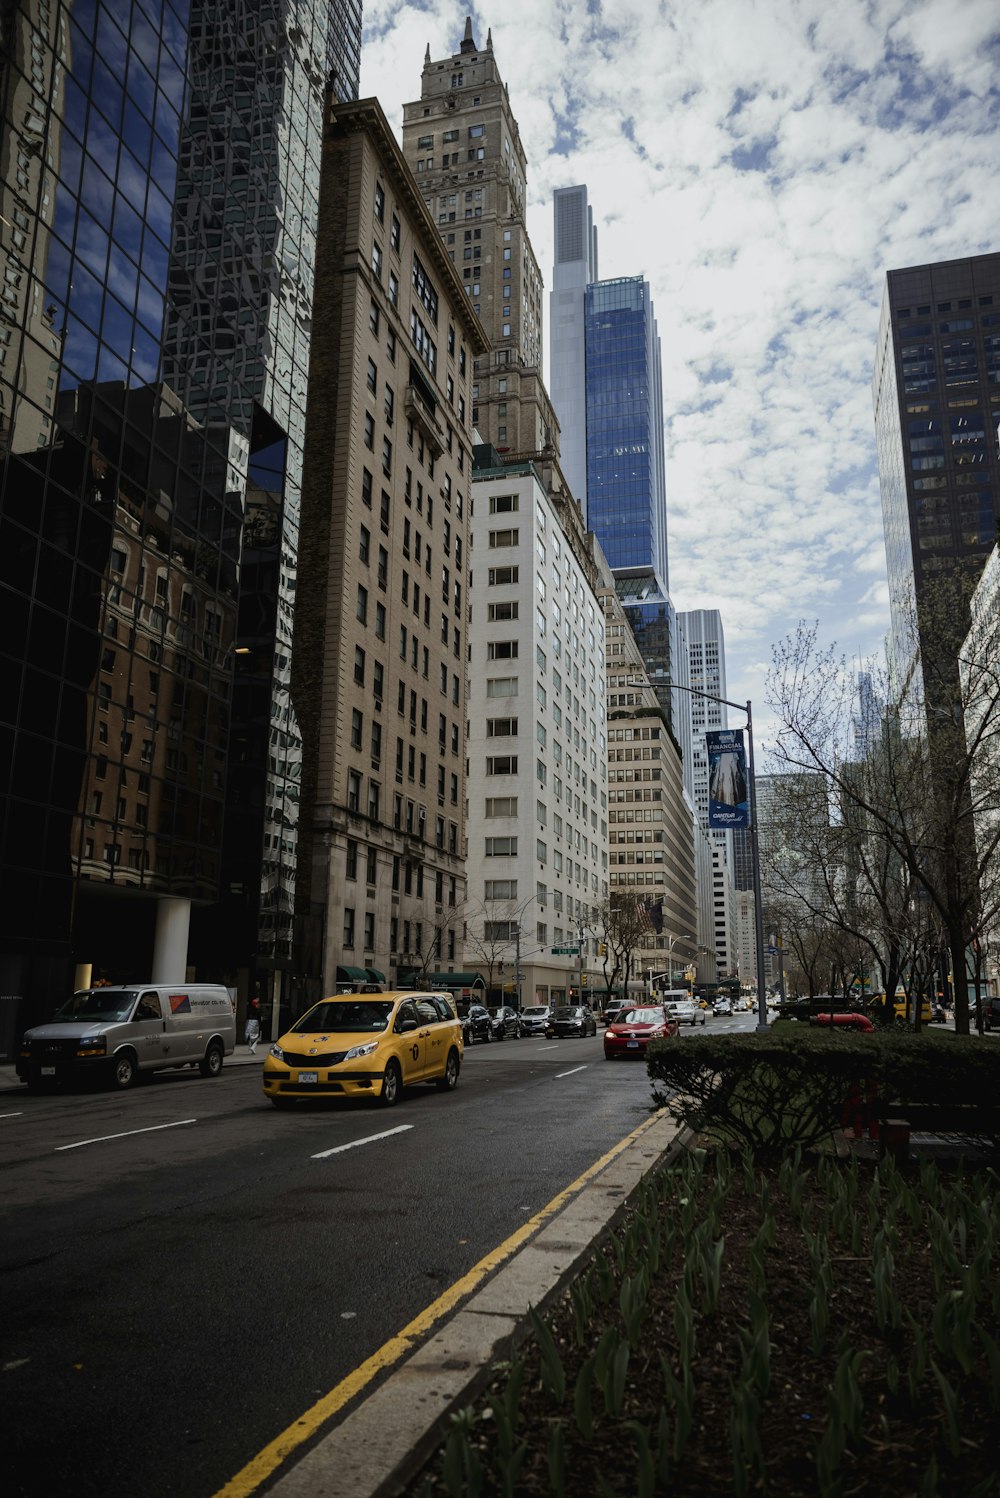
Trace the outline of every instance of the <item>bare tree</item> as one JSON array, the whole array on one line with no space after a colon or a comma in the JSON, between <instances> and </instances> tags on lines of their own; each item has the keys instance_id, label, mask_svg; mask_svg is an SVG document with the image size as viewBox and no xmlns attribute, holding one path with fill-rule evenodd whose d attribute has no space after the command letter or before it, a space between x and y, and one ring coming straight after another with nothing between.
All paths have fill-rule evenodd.
<instances>
[{"instance_id":1,"label":"bare tree","mask_svg":"<svg viewBox=\"0 0 1000 1498\"><path fill-rule=\"evenodd\" d=\"M522 960L527 954L520 947L521 922L525 911L534 897L523 900L500 900L481 903L471 909L465 944L467 953L472 955L477 966L485 969L487 974L487 993L492 994L495 987L503 987L504 970L509 962L516 977L519 953Z\"/></svg>"},{"instance_id":2,"label":"bare tree","mask_svg":"<svg viewBox=\"0 0 1000 1498\"><path fill-rule=\"evenodd\" d=\"M966 951L970 941L996 919L1000 881L996 878L1000 838L1000 674L1000 627L995 619L967 639L969 616L961 579L947 577L921 603L922 638L931 640L901 688L889 668L871 670L889 706L876 745L867 747L862 773L848 751L853 700L853 673L845 659L818 647L815 627L803 626L775 648L768 696L781 724L775 755L785 769L822 774L835 801L864 832L864 839L907 871L911 907L919 889L934 911L946 938L954 977L956 1030L969 1033Z\"/></svg>"},{"instance_id":3,"label":"bare tree","mask_svg":"<svg viewBox=\"0 0 1000 1498\"><path fill-rule=\"evenodd\" d=\"M619 981L624 989L628 981L642 938L650 931L650 919L641 900L623 891L613 891L609 897L592 908L590 916L590 926L605 949L602 961L605 983L605 1007Z\"/></svg>"}]
</instances>

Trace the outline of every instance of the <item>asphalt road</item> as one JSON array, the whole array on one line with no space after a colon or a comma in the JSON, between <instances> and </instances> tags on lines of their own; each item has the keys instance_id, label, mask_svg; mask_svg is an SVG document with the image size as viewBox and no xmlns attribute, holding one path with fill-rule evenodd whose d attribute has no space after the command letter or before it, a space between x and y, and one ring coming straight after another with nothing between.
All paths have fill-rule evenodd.
<instances>
[{"instance_id":1,"label":"asphalt road","mask_svg":"<svg viewBox=\"0 0 1000 1498\"><path fill-rule=\"evenodd\" d=\"M451 1095L416 1089L391 1111L365 1104L311 1104L280 1114L262 1099L258 1066L228 1067L216 1082L185 1072L161 1074L126 1094L0 1095L0 1396L3 1412L2 1477L9 1498L54 1494L83 1498L210 1498L256 1454L649 1115L650 1084L643 1064L604 1062L600 1030L596 1039L511 1041L468 1049L459 1088Z\"/></svg>"}]
</instances>

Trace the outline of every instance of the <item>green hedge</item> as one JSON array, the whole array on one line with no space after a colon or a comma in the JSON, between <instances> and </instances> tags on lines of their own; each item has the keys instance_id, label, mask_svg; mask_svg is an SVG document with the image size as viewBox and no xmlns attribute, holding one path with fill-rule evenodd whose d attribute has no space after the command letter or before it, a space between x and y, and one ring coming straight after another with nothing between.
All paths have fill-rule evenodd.
<instances>
[{"instance_id":1,"label":"green hedge","mask_svg":"<svg viewBox=\"0 0 1000 1498\"><path fill-rule=\"evenodd\" d=\"M856 1089L878 1115L904 1114L907 1105L921 1108L921 1127L933 1127L933 1111L940 1110L943 1125L996 1141L1000 1136L1000 1048L975 1038L956 1037L954 1045L942 1046L935 1037L903 1031L844 1033L795 1028L794 1033L700 1036L651 1042L646 1056L655 1103L690 1128L720 1141L737 1141L757 1152L815 1146L842 1123L845 1103Z\"/></svg>"}]
</instances>

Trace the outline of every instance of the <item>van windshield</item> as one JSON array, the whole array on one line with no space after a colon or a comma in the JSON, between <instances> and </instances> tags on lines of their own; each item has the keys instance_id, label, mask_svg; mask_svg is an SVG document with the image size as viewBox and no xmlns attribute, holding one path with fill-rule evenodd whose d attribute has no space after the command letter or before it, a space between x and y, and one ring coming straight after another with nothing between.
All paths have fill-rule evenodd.
<instances>
[{"instance_id":1,"label":"van windshield","mask_svg":"<svg viewBox=\"0 0 1000 1498\"><path fill-rule=\"evenodd\" d=\"M339 1032L343 1033L380 1032L386 1030L393 1007L393 1002L366 1000L344 1000L326 1000L300 1018L292 1028L294 1033Z\"/></svg>"},{"instance_id":2,"label":"van windshield","mask_svg":"<svg viewBox=\"0 0 1000 1498\"><path fill-rule=\"evenodd\" d=\"M138 989L133 991L107 988L79 991L56 1012L55 1019L59 1021L73 1020L98 1021L122 1021L128 1018L139 995Z\"/></svg>"}]
</instances>

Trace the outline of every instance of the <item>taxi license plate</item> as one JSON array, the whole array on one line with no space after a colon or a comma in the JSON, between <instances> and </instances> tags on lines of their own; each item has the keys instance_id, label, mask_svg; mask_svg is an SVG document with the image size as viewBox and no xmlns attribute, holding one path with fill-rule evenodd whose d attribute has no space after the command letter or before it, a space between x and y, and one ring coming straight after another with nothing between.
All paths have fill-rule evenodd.
<instances>
[{"instance_id":1,"label":"taxi license plate","mask_svg":"<svg viewBox=\"0 0 1000 1498\"><path fill-rule=\"evenodd\" d=\"M56 1069L54 1066L48 1067L44 1066L40 1068L40 1074L44 1076L56 1076Z\"/></svg>"},{"instance_id":2,"label":"taxi license plate","mask_svg":"<svg viewBox=\"0 0 1000 1498\"><path fill-rule=\"evenodd\" d=\"M300 1071L298 1075L298 1084L316 1084L318 1081L318 1073L314 1071Z\"/></svg>"},{"instance_id":3,"label":"taxi license plate","mask_svg":"<svg viewBox=\"0 0 1000 1498\"><path fill-rule=\"evenodd\" d=\"M626 1044L627 1044L627 1048L639 1048L639 1042L636 1040L628 1040Z\"/></svg>"}]
</instances>

